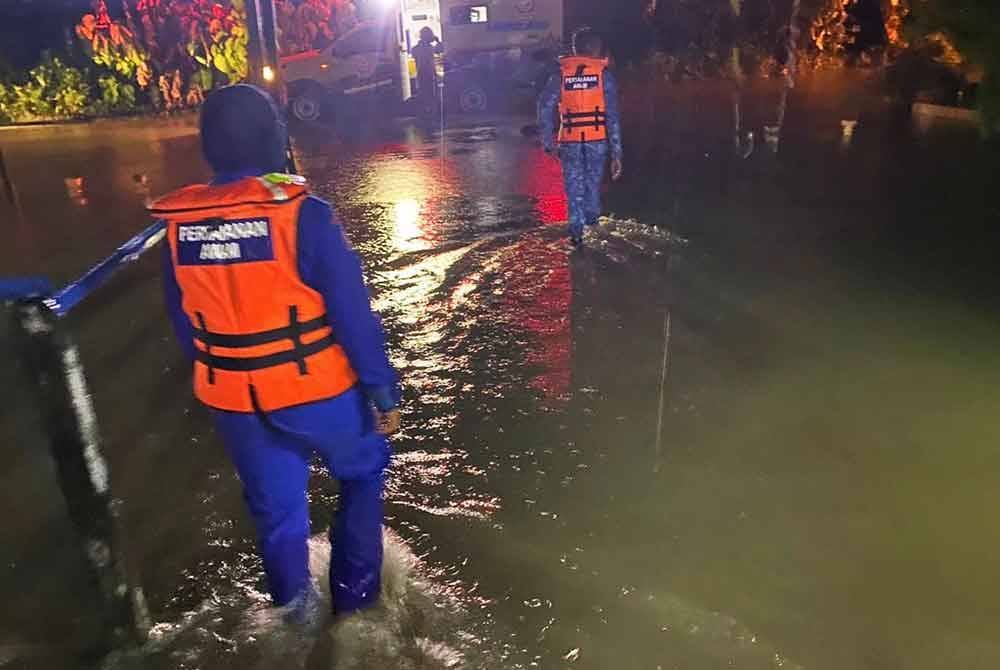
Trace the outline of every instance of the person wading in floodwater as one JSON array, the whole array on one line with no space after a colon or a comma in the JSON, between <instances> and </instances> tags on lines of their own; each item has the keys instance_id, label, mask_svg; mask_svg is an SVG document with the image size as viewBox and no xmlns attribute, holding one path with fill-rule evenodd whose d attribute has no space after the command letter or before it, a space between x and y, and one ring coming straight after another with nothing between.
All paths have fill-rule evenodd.
<instances>
[{"instance_id":1,"label":"person wading in floodwater","mask_svg":"<svg viewBox=\"0 0 1000 670\"><path fill-rule=\"evenodd\" d=\"M398 379L388 360L380 320L372 313L359 262L328 203L310 196L304 178L279 173L285 164L286 129L277 106L267 93L250 85L223 87L208 98L201 111L201 148L215 175L211 183L186 187L152 202L150 212L168 224L164 269L166 306L182 346L194 364L194 395L211 409L217 429L243 483L246 502L256 524L260 551L274 604L285 607L286 620L303 623L316 621L318 599L312 588L308 564L309 512L307 496L310 457L316 452L341 484L340 505L331 535L332 549L330 577L335 613L346 614L371 606L379 597L382 556L383 472L391 457L387 437L400 428Z\"/></svg>"},{"instance_id":2,"label":"person wading in floodwater","mask_svg":"<svg viewBox=\"0 0 1000 670\"><path fill-rule=\"evenodd\" d=\"M574 55L560 58L560 73L551 77L540 97L538 107L538 120L545 151L552 155L558 142L558 156L562 165L570 215L569 234L574 246L582 245L584 228L596 224L601 212L600 189L610 151L612 180L618 180L622 173L622 139L616 78L608 68L609 62L604 56L604 43L600 36L586 29L574 37ZM557 106L559 111L559 130L555 124Z\"/></svg>"},{"instance_id":3,"label":"person wading in floodwater","mask_svg":"<svg viewBox=\"0 0 1000 670\"><path fill-rule=\"evenodd\" d=\"M425 27L420 30L420 38L417 44L410 50L415 61L417 73L418 99L420 106L420 111L424 118L433 120L438 110L438 80L436 60L436 55L442 53L443 47L440 40L429 27Z\"/></svg>"}]
</instances>

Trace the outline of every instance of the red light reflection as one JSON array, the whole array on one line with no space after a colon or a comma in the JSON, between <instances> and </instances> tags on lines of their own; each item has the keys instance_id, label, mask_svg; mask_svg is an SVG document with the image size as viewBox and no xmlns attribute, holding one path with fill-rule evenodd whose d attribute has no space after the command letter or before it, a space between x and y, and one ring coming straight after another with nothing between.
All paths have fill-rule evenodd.
<instances>
[{"instance_id":1,"label":"red light reflection","mask_svg":"<svg viewBox=\"0 0 1000 670\"><path fill-rule=\"evenodd\" d=\"M562 241L535 235L527 236L515 245L507 258L518 266L506 270L505 314L513 326L522 329L532 336L525 355L526 366L537 371L529 383L531 387L543 393L548 400L563 401L568 400L571 383L572 347L571 313L572 299L572 279L568 256Z\"/></svg>"},{"instance_id":2,"label":"red light reflection","mask_svg":"<svg viewBox=\"0 0 1000 670\"><path fill-rule=\"evenodd\" d=\"M531 151L520 173L523 177L522 190L536 200L536 210L542 223L546 225L565 225L568 221L568 205L565 192L560 162L540 151Z\"/></svg>"}]
</instances>

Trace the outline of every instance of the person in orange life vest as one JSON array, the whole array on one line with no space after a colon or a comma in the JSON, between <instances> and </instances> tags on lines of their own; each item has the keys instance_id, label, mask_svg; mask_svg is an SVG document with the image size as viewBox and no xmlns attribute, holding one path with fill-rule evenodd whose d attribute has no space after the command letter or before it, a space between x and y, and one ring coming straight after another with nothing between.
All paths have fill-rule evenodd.
<instances>
[{"instance_id":1,"label":"person in orange life vest","mask_svg":"<svg viewBox=\"0 0 1000 670\"><path fill-rule=\"evenodd\" d=\"M383 329L372 309L359 262L329 204L310 195L304 178L276 173L285 166L286 130L277 106L267 93L253 86L236 85L215 91L204 104L200 119L203 154L216 174L210 183L186 187L152 202L149 210L168 225L164 270L167 309L181 345L193 362L195 395L212 410L214 422L244 486L245 498L257 529L259 548L274 604L287 607L291 618L317 611L309 572L307 542L310 533L307 488L310 458L317 453L341 484L340 505L331 534L332 550L330 577L335 611L345 614L372 605L379 597L382 554L383 472L391 457L387 437L400 428L398 379L387 357Z\"/></svg>"},{"instance_id":2,"label":"person in orange life vest","mask_svg":"<svg viewBox=\"0 0 1000 670\"><path fill-rule=\"evenodd\" d=\"M581 245L584 227L596 224L601 211L600 189L610 151L612 179L618 180L623 172L622 139L616 78L608 67L609 61L603 57L604 43L600 36L588 30L579 32L574 39L574 55L560 59L560 72L552 76L541 95L538 104L538 120L545 152L553 154L558 143L558 156L562 165L569 208L569 234L574 245ZM557 107L559 122L557 131L556 120Z\"/></svg>"}]
</instances>

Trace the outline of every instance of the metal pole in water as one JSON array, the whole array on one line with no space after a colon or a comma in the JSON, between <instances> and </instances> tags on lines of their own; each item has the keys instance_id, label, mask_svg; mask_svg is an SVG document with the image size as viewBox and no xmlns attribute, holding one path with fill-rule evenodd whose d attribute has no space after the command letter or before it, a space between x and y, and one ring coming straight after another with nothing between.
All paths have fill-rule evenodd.
<instances>
[{"instance_id":1,"label":"metal pole in water","mask_svg":"<svg viewBox=\"0 0 1000 670\"><path fill-rule=\"evenodd\" d=\"M17 204L17 198L13 183L9 175L9 174L4 153L2 149L0 149L0 181L3 185L4 192L8 201L13 204Z\"/></svg>"},{"instance_id":2,"label":"metal pole in water","mask_svg":"<svg viewBox=\"0 0 1000 670\"><path fill-rule=\"evenodd\" d=\"M444 176L446 151L445 120L445 76L442 74L438 87L440 126L440 149L439 164L442 177Z\"/></svg>"},{"instance_id":3,"label":"metal pole in water","mask_svg":"<svg viewBox=\"0 0 1000 670\"><path fill-rule=\"evenodd\" d=\"M667 245L666 271L665 275L668 295L664 318L664 331L663 353L659 386L659 399L655 446L654 473L658 473L661 469L663 457L663 446L662 442L665 414L668 401L671 361L672 317L673 305L673 288L670 283L672 264L672 257L673 235L671 235ZM675 196L674 205L674 216L675 226L679 215L679 201Z\"/></svg>"},{"instance_id":4,"label":"metal pole in water","mask_svg":"<svg viewBox=\"0 0 1000 670\"><path fill-rule=\"evenodd\" d=\"M801 0L793 0L785 43L786 57L784 81L777 108L774 125L765 126L765 136L768 146L773 153L777 153L779 148L786 115L789 95L796 83L795 79L797 71L797 57L796 50L799 33L798 20L801 9Z\"/></svg>"},{"instance_id":5,"label":"metal pole in water","mask_svg":"<svg viewBox=\"0 0 1000 670\"><path fill-rule=\"evenodd\" d=\"M277 37L278 31L276 20L276 13L273 0L247 0L246 5L247 21L249 82L269 91L283 110L287 105L287 95L282 77ZM286 143L286 173L298 174L290 134Z\"/></svg>"},{"instance_id":6,"label":"metal pole in water","mask_svg":"<svg viewBox=\"0 0 1000 670\"><path fill-rule=\"evenodd\" d=\"M413 95L409 71L409 58L408 54L409 42L404 25L405 6L403 0L400 0L396 21L397 39L399 47L400 89L401 102L406 103Z\"/></svg>"},{"instance_id":7,"label":"metal pole in water","mask_svg":"<svg viewBox=\"0 0 1000 670\"><path fill-rule=\"evenodd\" d=\"M662 437L667 393L666 389L669 378L670 362L670 351L672 311L668 306L664 321L664 343L659 392L659 404L655 446L654 473L658 473L661 468L663 454Z\"/></svg>"},{"instance_id":8,"label":"metal pole in water","mask_svg":"<svg viewBox=\"0 0 1000 670\"><path fill-rule=\"evenodd\" d=\"M269 66L262 22L263 16L258 0L247 0L245 4L247 19L248 49L248 79L250 83L257 85L266 85L264 78L265 67Z\"/></svg>"},{"instance_id":9,"label":"metal pole in water","mask_svg":"<svg viewBox=\"0 0 1000 670\"><path fill-rule=\"evenodd\" d=\"M41 300L16 304L14 312L15 328L19 335L21 350L29 364L34 387L45 424L51 453L56 465L58 479L72 523L77 530L87 564L101 600L100 614L103 621L103 637L96 651L103 654L120 649L139 646L146 642L150 625L142 589L129 581L120 530L121 502L113 498L110 491L108 467L102 452L96 417L77 348L69 336L60 326L55 315Z\"/></svg>"}]
</instances>

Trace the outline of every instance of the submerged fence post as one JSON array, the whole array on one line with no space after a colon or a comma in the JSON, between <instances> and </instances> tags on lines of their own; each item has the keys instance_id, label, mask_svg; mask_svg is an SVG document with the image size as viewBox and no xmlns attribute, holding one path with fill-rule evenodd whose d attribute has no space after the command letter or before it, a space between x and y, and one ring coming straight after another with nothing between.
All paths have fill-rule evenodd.
<instances>
[{"instance_id":1,"label":"submerged fence post","mask_svg":"<svg viewBox=\"0 0 1000 670\"><path fill-rule=\"evenodd\" d=\"M149 622L143 593L137 585L129 583L120 530L119 503L110 493L108 469L101 448L96 418L77 348L67 333L61 328L56 316L41 299L16 303L13 313L22 355L28 363L62 491L71 520L79 535L89 568L100 595L104 637L100 643L102 653L143 644L147 638Z\"/></svg>"},{"instance_id":2,"label":"submerged fence post","mask_svg":"<svg viewBox=\"0 0 1000 670\"><path fill-rule=\"evenodd\" d=\"M0 181L7 200L12 204L17 204L17 195L15 187L10 177L6 162L6 158L1 147L0 150Z\"/></svg>"}]
</instances>

